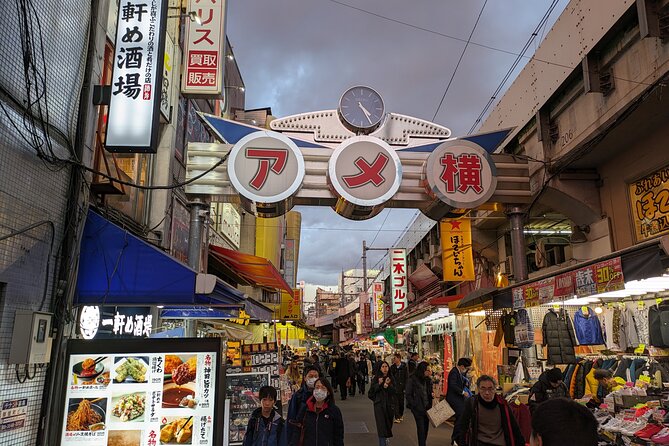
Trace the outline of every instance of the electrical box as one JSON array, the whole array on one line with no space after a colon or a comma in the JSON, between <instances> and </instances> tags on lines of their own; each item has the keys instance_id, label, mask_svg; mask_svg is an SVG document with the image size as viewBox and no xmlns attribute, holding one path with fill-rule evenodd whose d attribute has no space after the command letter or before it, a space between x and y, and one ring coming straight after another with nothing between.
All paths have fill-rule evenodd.
<instances>
[{"instance_id":1,"label":"electrical box","mask_svg":"<svg viewBox=\"0 0 669 446\"><path fill-rule=\"evenodd\" d=\"M14 325L8 362L11 364L32 364L49 363L52 343L52 339L49 335L53 315L50 313L26 311L16 311L14 321Z\"/></svg>"}]
</instances>

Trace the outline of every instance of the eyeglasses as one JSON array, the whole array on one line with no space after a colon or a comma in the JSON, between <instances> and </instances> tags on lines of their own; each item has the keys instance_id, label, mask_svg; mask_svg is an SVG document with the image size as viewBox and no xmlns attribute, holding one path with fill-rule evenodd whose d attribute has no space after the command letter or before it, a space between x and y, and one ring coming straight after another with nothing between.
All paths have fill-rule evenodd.
<instances>
[{"instance_id":1,"label":"eyeglasses","mask_svg":"<svg viewBox=\"0 0 669 446\"><path fill-rule=\"evenodd\" d=\"M482 393L492 393L496 390L494 388L490 387L479 387L479 391Z\"/></svg>"}]
</instances>

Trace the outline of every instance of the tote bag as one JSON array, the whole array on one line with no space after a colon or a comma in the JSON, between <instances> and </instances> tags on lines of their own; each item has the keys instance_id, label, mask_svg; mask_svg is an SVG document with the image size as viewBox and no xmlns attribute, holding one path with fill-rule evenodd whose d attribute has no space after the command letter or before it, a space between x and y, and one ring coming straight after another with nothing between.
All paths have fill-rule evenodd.
<instances>
[{"instance_id":1,"label":"tote bag","mask_svg":"<svg viewBox=\"0 0 669 446\"><path fill-rule=\"evenodd\" d=\"M447 402L446 400L442 400L427 411L428 416L434 427L437 427L453 416L455 412Z\"/></svg>"}]
</instances>

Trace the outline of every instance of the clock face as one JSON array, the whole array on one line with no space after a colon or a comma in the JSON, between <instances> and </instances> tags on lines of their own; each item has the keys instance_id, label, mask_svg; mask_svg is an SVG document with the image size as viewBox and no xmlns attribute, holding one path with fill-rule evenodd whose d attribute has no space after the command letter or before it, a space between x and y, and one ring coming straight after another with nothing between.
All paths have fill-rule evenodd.
<instances>
[{"instance_id":1,"label":"clock face","mask_svg":"<svg viewBox=\"0 0 669 446\"><path fill-rule=\"evenodd\" d=\"M357 86L349 89L341 97L339 105L339 113L345 125L355 131L358 130L369 131L375 129L381 122L385 113L383 100L379 94L370 87L362 86Z\"/></svg>"}]
</instances>

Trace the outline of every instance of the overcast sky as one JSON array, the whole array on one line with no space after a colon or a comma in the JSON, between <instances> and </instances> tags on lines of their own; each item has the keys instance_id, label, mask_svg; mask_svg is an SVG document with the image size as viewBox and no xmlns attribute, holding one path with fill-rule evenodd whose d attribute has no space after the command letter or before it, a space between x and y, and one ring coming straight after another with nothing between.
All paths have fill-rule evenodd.
<instances>
[{"instance_id":1,"label":"overcast sky","mask_svg":"<svg viewBox=\"0 0 669 446\"><path fill-rule=\"evenodd\" d=\"M227 30L246 88L246 108L270 107L277 118L310 111L336 108L339 97L349 86L372 85L383 97L388 111L430 120L450 128L455 136L466 135L553 1L547 0L345 0L229 0ZM298 207L303 216L298 280L321 285L335 285L342 270L360 267L363 238L370 246L386 248L393 245L414 215L413 210L387 209L373 219L363 222L354 222L340 217L328 208ZM532 53L567 4L568 0L559 0L545 27L541 29L528 54ZM439 112L432 120L480 13L480 19ZM381 259L382 252L369 252L368 267L372 267ZM525 63L525 59L511 77L507 87Z\"/></svg>"}]
</instances>

